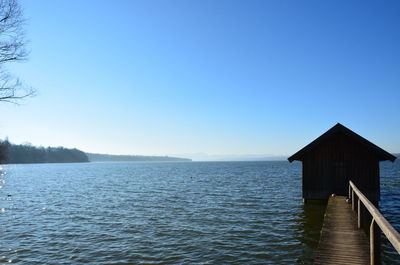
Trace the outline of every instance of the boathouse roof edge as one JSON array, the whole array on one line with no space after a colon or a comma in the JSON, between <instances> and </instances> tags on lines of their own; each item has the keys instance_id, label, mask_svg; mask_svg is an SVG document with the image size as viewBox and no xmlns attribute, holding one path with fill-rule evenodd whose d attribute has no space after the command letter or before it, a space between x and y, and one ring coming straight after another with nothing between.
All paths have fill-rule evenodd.
<instances>
[{"instance_id":1,"label":"boathouse roof edge","mask_svg":"<svg viewBox=\"0 0 400 265\"><path fill-rule=\"evenodd\" d=\"M313 141L294 154L288 158L289 162L293 162L294 160L303 161L303 156L321 143L328 139L332 136L339 133L345 135L349 137L353 140L357 142L376 155L379 161L384 161L389 160L393 162L396 158L395 156L382 149L356 133L339 123L337 124Z\"/></svg>"}]
</instances>

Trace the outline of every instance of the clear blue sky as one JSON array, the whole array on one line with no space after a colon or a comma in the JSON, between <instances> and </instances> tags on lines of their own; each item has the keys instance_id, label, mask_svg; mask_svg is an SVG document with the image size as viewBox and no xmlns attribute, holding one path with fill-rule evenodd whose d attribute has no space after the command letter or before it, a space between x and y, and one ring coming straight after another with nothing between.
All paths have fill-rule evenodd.
<instances>
[{"instance_id":1,"label":"clear blue sky","mask_svg":"<svg viewBox=\"0 0 400 265\"><path fill-rule=\"evenodd\" d=\"M35 145L75 147L90 152L122 154L176 154L201 152L212 154L265 154L290 155L327 130L337 122L341 123L390 152L400 152L400 1L211 1L33 1L25 0L21 2L27 22L26 30L31 54L27 62L10 65L12 72L40 92L36 97L26 100L22 106L0 104L0 137L8 137L14 143L29 142Z\"/></svg>"}]
</instances>

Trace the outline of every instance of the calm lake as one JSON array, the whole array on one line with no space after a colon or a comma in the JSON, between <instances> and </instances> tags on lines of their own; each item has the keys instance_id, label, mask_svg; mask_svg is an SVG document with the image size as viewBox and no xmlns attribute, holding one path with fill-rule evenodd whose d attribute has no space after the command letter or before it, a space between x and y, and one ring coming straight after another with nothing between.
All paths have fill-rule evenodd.
<instances>
[{"instance_id":1,"label":"calm lake","mask_svg":"<svg viewBox=\"0 0 400 265\"><path fill-rule=\"evenodd\" d=\"M176 163L103 163L4 165L0 181L0 263L37 264L311 264L320 233L325 204L311 204L303 205L301 195L301 163L276 162L206 162ZM394 163L381 163L381 210L390 222L400 229L400 162ZM400 258L385 240L383 256L385 264L400 264Z\"/></svg>"}]
</instances>

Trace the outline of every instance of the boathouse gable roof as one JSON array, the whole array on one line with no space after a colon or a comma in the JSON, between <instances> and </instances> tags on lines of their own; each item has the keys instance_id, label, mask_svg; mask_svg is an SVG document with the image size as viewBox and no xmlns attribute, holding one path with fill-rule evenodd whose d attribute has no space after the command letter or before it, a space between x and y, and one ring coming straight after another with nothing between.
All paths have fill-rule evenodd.
<instances>
[{"instance_id":1,"label":"boathouse gable roof","mask_svg":"<svg viewBox=\"0 0 400 265\"><path fill-rule=\"evenodd\" d=\"M312 150L322 143L328 140L333 136L338 134L342 134L348 137L352 140L359 143L369 151L373 153L377 156L378 160L381 161L389 160L393 162L396 158L396 157L377 146L341 124L338 123L330 129L319 137L303 148L290 157L288 158L289 162L296 160L302 161L305 154Z\"/></svg>"}]
</instances>

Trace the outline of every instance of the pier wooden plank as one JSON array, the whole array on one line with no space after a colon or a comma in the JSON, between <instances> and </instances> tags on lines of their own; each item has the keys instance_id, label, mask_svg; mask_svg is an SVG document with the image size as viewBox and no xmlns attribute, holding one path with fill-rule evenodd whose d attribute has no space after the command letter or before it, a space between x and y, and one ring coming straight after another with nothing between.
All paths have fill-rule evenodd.
<instances>
[{"instance_id":1,"label":"pier wooden plank","mask_svg":"<svg viewBox=\"0 0 400 265\"><path fill-rule=\"evenodd\" d=\"M365 264L370 264L370 249L369 242L365 233L357 227L357 219L356 214L352 211L351 206L346 201L346 197L342 196L334 196L329 198L327 208L325 213L323 227L322 227L320 239L315 258L315 264L326 264L324 265L335 264L356 264L360 265Z\"/></svg>"}]
</instances>

